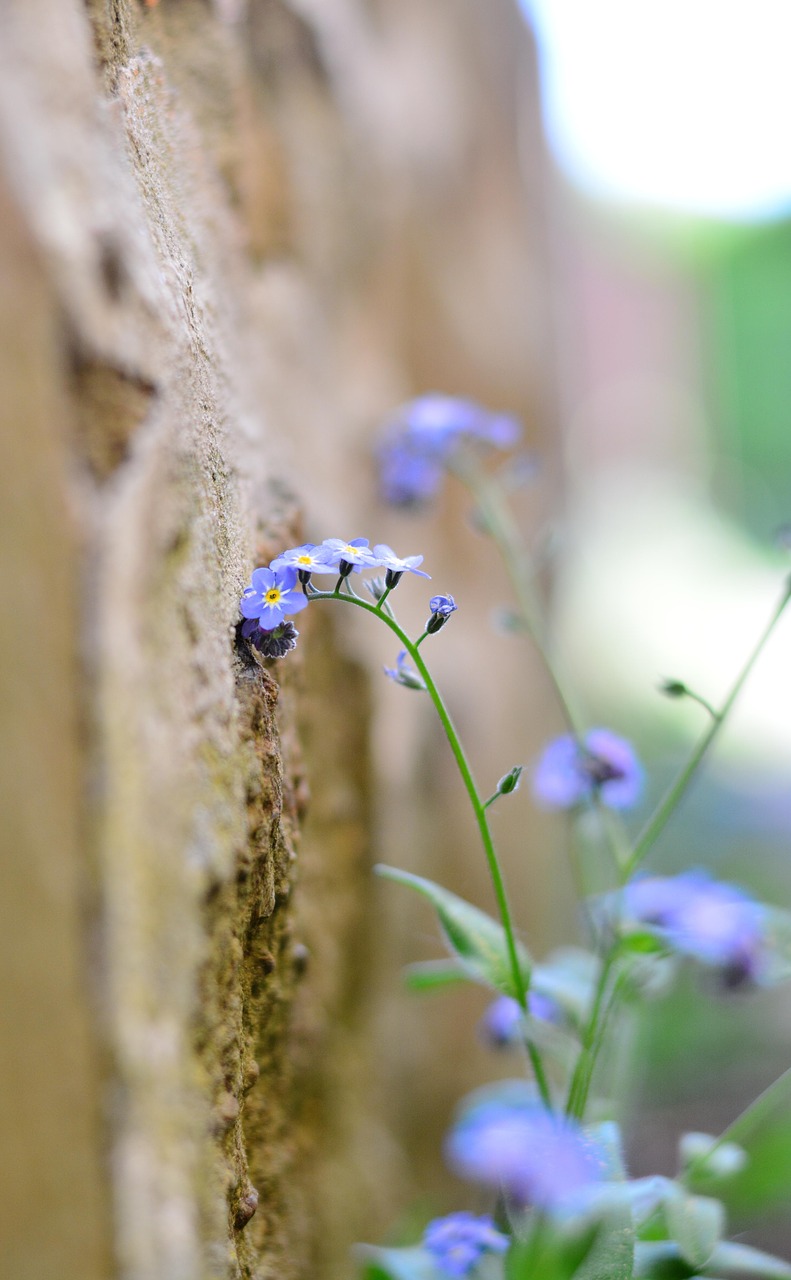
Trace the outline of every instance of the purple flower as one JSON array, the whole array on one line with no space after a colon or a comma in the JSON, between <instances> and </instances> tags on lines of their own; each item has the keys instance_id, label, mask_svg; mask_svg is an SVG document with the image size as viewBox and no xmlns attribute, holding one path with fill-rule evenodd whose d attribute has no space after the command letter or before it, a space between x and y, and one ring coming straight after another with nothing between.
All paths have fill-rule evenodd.
<instances>
[{"instance_id":1,"label":"purple flower","mask_svg":"<svg viewBox=\"0 0 791 1280\"><path fill-rule=\"evenodd\" d=\"M386 426L378 451L381 490L385 501L398 506L414 506L423 504L435 496L441 484L444 467L458 448L477 443L503 449L510 448L519 438L521 428L516 420L505 415L492 413L474 402L466 399L431 393L404 404Z\"/></svg>"},{"instance_id":2,"label":"purple flower","mask_svg":"<svg viewBox=\"0 0 791 1280\"><path fill-rule=\"evenodd\" d=\"M741 982L759 977L764 961L765 930L767 921L766 908L734 885L716 881L705 871L693 870L675 876L639 878L627 885L622 894L621 909L624 915L633 921L655 927L673 949L706 965L722 970L728 985L737 985Z\"/></svg>"},{"instance_id":3,"label":"purple flower","mask_svg":"<svg viewBox=\"0 0 791 1280\"><path fill-rule=\"evenodd\" d=\"M320 549L326 556L327 571L336 570L342 576L347 576L352 572L359 573L363 567L378 567L380 562L369 547L368 539L357 538L348 542L337 538L324 540Z\"/></svg>"},{"instance_id":4,"label":"purple flower","mask_svg":"<svg viewBox=\"0 0 791 1280\"><path fill-rule=\"evenodd\" d=\"M284 622L272 630L265 630L260 628L257 619L244 619L241 628L241 636L247 640L264 656L274 658L279 658L295 648L299 633L291 622Z\"/></svg>"},{"instance_id":5,"label":"purple flower","mask_svg":"<svg viewBox=\"0 0 791 1280\"><path fill-rule=\"evenodd\" d=\"M562 1213L581 1203L587 1191L604 1177L604 1155L573 1121L549 1113L536 1104L489 1100L472 1107L452 1129L446 1143L446 1154L450 1167L459 1175L502 1194L516 1207L534 1205L546 1211Z\"/></svg>"},{"instance_id":6,"label":"purple flower","mask_svg":"<svg viewBox=\"0 0 791 1280\"><path fill-rule=\"evenodd\" d=\"M397 585L404 572L409 572L427 579L431 576L418 568L423 560L423 555L399 558L390 547L385 544L376 544L373 549L373 554L377 560L377 565L386 569L385 586L390 589Z\"/></svg>"},{"instance_id":7,"label":"purple flower","mask_svg":"<svg viewBox=\"0 0 791 1280\"><path fill-rule=\"evenodd\" d=\"M445 624L451 615L458 607L451 595L438 595L431 598L429 603L430 615L424 629L431 634L438 632Z\"/></svg>"},{"instance_id":8,"label":"purple flower","mask_svg":"<svg viewBox=\"0 0 791 1280\"><path fill-rule=\"evenodd\" d=\"M628 809L636 804L641 795L644 779L644 771L629 743L606 729L596 729L589 732L581 745L572 735L561 736L548 744L536 766L533 778L533 792L538 803L547 808L573 808L598 796L604 804L613 809Z\"/></svg>"},{"instance_id":9,"label":"purple flower","mask_svg":"<svg viewBox=\"0 0 791 1280\"><path fill-rule=\"evenodd\" d=\"M428 1223L423 1240L423 1247L431 1256L438 1270L451 1277L465 1277L486 1252L503 1253L509 1248L509 1238L496 1229L490 1216L477 1216L463 1210Z\"/></svg>"},{"instance_id":10,"label":"purple flower","mask_svg":"<svg viewBox=\"0 0 791 1280\"><path fill-rule=\"evenodd\" d=\"M297 570L301 581L307 581L312 573L335 573L335 565L328 563L330 556L324 548L311 543L307 543L298 547L286 550L270 562L270 569L276 572L290 567Z\"/></svg>"},{"instance_id":11,"label":"purple flower","mask_svg":"<svg viewBox=\"0 0 791 1280\"><path fill-rule=\"evenodd\" d=\"M521 1043L523 1035L523 1023L521 1006L517 1000L508 996L500 996L490 1004L479 1024L479 1033L484 1042L494 1048L506 1048ZM528 1011L531 1017L540 1021L559 1022L559 1010L555 1002L549 997L531 988L528 994Z\"/></svg>"},{"instance_id":12,"label":"purple flower","mask_svg":"<svg viewBox=\"0 0 791 1280\"><path fill-rule=\"evenodd\" d=\"M297 570L291 567L278 572L267 568L257 568L252 575L252 585L246 589L240 603L241 614L246 619L256 619L261 630L272 630L283 622L286 615L298 613L308 605L307 597L294 589L297 579Z\"/></svg>"},{"instance_id":13,"label":"purple flower","mask_svg":"<svg viewBox=\"0 0 791 1280\"><path fill-rule=\"evenodd\" d=\"M407 688L425 690L426 686L420 673L407 664L407 650L402 650L398 655L395 668L383 668L386 675L395 682Z\"/></svg>"}]
</instances>

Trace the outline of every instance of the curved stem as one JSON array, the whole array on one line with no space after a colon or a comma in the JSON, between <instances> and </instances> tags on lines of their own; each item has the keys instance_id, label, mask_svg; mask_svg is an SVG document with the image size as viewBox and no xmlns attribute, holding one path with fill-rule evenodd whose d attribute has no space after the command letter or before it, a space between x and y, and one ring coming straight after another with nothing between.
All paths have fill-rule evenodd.
<instances>
[{"instance_id":1,"label":"curved stem","mask_svg":"<svg viewBox=\"0 0 791 1280\"><path fill-rule=\"evenodd\" d=\"M703 759L720 731L746 681L791 598L791 580L789 580L779 603L742 669L736 679L719 712L712 712L712 721L694 749L687 763L660 801L638 836L630 856L623 869L622 882L626 882L644 859L682 799Z\"/></svg>"},{"instance_id":2,"label":"curved stem","mask_svg":"<svg viewBox=\"0 0 791 1280\"><path fill-rule=\"evenodd\" d=\"M316 593L311 599L340 599L381 618L396 636L415 664L442 724L475 815L494 890L505 938L515 995L524 1013L528 1011L527 990L519 959L511 913L504 881L491 834L485 805L481 800L471 769L458 734L443 699L417 646L393 619L378 611L375 606L355 596L343 596L332 593ZM550 1089L539 1051L528 1037L525 1043L543 1104L548 1110L552 1109Z\"/></svg>"}]
</instances>

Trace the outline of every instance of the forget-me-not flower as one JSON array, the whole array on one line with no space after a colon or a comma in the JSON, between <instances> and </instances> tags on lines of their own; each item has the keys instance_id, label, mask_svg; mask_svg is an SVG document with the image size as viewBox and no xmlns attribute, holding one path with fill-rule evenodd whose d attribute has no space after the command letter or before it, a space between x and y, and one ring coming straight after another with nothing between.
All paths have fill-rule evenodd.
<instances>
[{"instance_id":1,"label":"forget-me-not flower","mask_svg":"<svg viewBox=\"0 0 791 1280\"><path fill-rule=\"evenodd\" d=\"M440 630L448 620L453 612L457 610L458 606L451 595L436 595L429 601L430 615L424 628L429 634L434 634Z\"/></svg>"},{"instance_id":2,"label":"forget-me-not flower","mask_svg":"<svg viewBox=\"0 0 791 1280\"><path fill-rule=\"evenodd\" d=\"M270 562L270 569L277 572L287 568L293 568L297 570L300 582L308 582L312 573L335 573L335 564L328 563L331 557L325 548L311 543L307 543L298 547L289 549L279 554L275 559Z\"/></svg>"},{"instance_id":3,"label":"forget-me-not flower","mask_svg":"<svg viewBox=\"0 0 791 1280\"><path fill-rule=\"evenodd\" d=\"M414 506L423 504L435 496L441 484L444 468L456 450L466 444L483 444L506 449L517 442L521 429L519 423L508 415L493 413L468 399L430 392L407 403L397 410L385 428L378 452L381 491L385 501L398 506Z\"/></svg>"},{"instance_id":4,"label":"forget-me-not flower","mask_svg":"<svg viewBox=\"0 0 791 1280\"><path fill-rule=\"evenodd\" d=\"M396 586L405 572L429 579L430 575L418 568L424 559L422 555L399 558L387 544L376 544L373 549L373 554L376 558L378 567L386 568L385 584L388 589Z\"/></svg>"},{"instance_id":5,"label":"forget-me-not flower","mask_svg":"<svg viewBox=\"0 0 791 1280\"><path fill-rule=\"evenodd\" d=\"M622 893L621 910L628 919L654 927L673 950L722 971L729 986L760 977L764 959L767 912L765 907L734 885L715 880L704 870L692 870L676 875L638 878L626 886Z\"/></svg>"},{"instance_id":6,"label":"forget-me-not flower","mask_svg":"<svg viewBox=\"0 0 791 1280\"><path fill-rule=\"evenodd\" d=\"M516 1207L536 1206L550 1213L562 1213L584 1203L586 1192L602 1180L605 1161L602 1152L573 1120L549 1113L537 1104L490 1100L474 1107L460 1119L451 1131L446 1142L446 1155L450 1166L459 1176L481 1184L503 1195Z\"/></svg>"},{"instance_id":7,"label":"forget-me-not flower","mask_svg":"<svg viewBox=\"0 0 791 1280\"><path fill-rule=\"evenodd\" d=\"M520 1044L524 1036L523 1014L521 1006L515 998L504 995L495 999L488 1007L479 1024L479 1033L482 1040L492 1048L505 1048ZM555 1022L562 1020L558 1005L548 996L532 988L528 993L528 1011L530 1016L540 1021Z\"/></svg>"},{"instance_id":8,"label":"forget-me-not flower","mask_svg":"<svg viewBox=\"0 0 791 1280\"><path fill-rule=\"evenodd\" d=\"M326 553L328 567L332 570L336 570L342 576L348 576L351 572L358 573L365 567L379 567L379 561L370 547L368 539L358 538L348 542L337 538L323 540L320 548Z\"/></svg>"},{"instance_id":9,"label":"forget-me-not flower","mask_svg":"<svg viewBox=\"0 0 791 1280\"><path fill-rule=\"evenodd\" d=\"M426 686L421 674L407 663L407 650L401 650L398 655L395 668L383 668L386 676L404 687L419 690L425 690Z\"/></svg>"},{"instance_id":10,"label":"forget-me-not flower","mask_svg":"<svg viewBox=\"0 0 791 1280\"><path fill-rule=\"evenodd\" d=\"M594 729L587 734L582 745L571 735L563 735L548 744L535 768L532 781L534 796L543 807L556 809L573 808L598 796L603 804L611 808L621 810L633 807L641 796L645 773L630 744L607 729Z\"/></svg>"},{"instance_id":11,"label":"forget-me-not flower","mask_svg":"<svg viewBox=\"0 0 791 1280\"><path fill-rule=\"evenodd\" d=\"M280 658L296 647L297 640L299 633L291 622L287 621L270 630L265 630L260 627L257 619L244 619L241 628L241 636L250 642L263 656L273 658Z\"/></svg>"},{"instance_id":12,"label":"forget-me-not flower","mask_svg":"<svg viewBox=\"0 0 791 1280\"><path fill-rule=\"evenodd\" d=\"M466 1277L485 1253L504 1253L509 1247L509 1238L496 1229L490 1216L477 1216L465 1210L431 1221L424 1232L423 1247L430 1255L438 1270L451 1277Z\"/></svg>"},{"instance_id":13,"label":"forget-me-not flower","mask_svg":"<svg viewBox=\"0 0 791 1280\"><path fill-rule=\"evenodd\" d=\"M308 601L304 594L294 589L297 582L297 568L288 567L278 571L267 568L259 568L253 571L251 585L245 591L240 603L241 614L246 619L256 619L261 630L272 630L284 621L286 615L296 614L307 606Z\"/></svg>"}]
</instances>

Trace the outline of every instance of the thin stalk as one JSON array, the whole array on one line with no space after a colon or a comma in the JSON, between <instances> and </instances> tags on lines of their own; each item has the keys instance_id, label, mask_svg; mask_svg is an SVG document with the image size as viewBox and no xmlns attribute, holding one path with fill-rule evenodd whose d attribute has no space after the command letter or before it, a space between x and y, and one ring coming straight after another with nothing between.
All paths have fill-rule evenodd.
<instances>
[{"instance_id":1,"label":"thin stalk","mask_svg":"<svg viewBox=\"0 0 791 1280\"><path fill-rule=\"evenodd\" d=\"M311 599L339 599L352 604L382 619L399 640L410 656L423 680L442 724L475 815L494 890L504 934L516 997L524 1013L528 1012L527 993L518 954L512 918L504 881L489 827L486 808L481 800L461 741L440 693L417 646L393 619L378 611L375 606L355 596L343 596L333 593L316 593ZM548 1081L538 1049L528 1037L526 1046L542 1101L547 1110L553 1110Z\"/></svg>"},{"instance_id":2,"label":"thin stalk","mask_svg":"<svg viewBox=\"0 0 791 1280\"><path fill-rule=\"evenodd\" d=\"M599 1034L599 1025L603 1010L611 973L616 959L616 947L612 947L603 962L590 1014L583 1034L581 1050L576 1063L569 1089L566 1107L566 1114L580 1120L583 1116L593 1064L598 1051L596 1047Z\"/></svg>"},{"instance_id":3,"label":"thin stalk","mask_svg":"<svg viewBox=\"0 0 791 1280\"><path fill-rule=\"evenodd\" d=\"M623 869L622 883L629 879L648 853L685 794L700 765L719 733L745 683L791 598L791 579L789 579L780 601L758 641L736 679L719 712L713 713L713 719L694 749L686 765L668 789L638 836L631 854Z\"/></svg>"},{"instance_id":4,"label":"thin stalk","mask_svg":"<svg viewBox=\"0 0 791 1280\"><path fill-rule=\"evenodd\" d=\"M704 1169L712 1154L723 1145L731 1142L740 1144L771 1115L779 1100L788 1095L791 1084L791 1068L788 1068L740 1113L738 1117L723 1131L707 1151L690 1162L681 1180L687 1183L695 1173Z\"/></svg>"}]
</instances>

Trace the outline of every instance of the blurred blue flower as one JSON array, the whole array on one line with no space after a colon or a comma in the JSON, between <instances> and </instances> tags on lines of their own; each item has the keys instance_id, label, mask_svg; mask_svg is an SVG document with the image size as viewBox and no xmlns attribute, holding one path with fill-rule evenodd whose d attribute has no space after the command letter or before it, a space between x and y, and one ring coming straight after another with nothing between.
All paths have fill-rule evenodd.
<instances>
[{"instance_id":1,"label":"blurred blue flower","mask_svg":"<svg viewBox=\"0 0 791 1280\"><path fill-rule=\"evenodd\" d=\"M423 562L423 555L401 558L397 557L394 551L387 544L376 544L373 549L373 554L376 558L377 566L386 569L386 588L392 588L396 586L405 571L429 579L431 576L417 567Z\"/></svg>"},{"instance_id":2,"label":"blurred blue flower","mask_svg":"<svg viewBox=\"0 0 791 1280\"><path fill-rule=\"evenodd\" d=\"M425 690L426 686L420 673L407 664L407 650L401 650L398 655L395 668L383 668L386 676L404 687L419 690Z\"/></svg>"},{"instance_id":3,"label":"blurred blue flower","mask_svg":"<svg viewBox=\"0 0 791 1280\"><path fill-rule=\"evenodd\" d=\"M478 443L506 449L516 443L521 432L520 424L513 417L493 413L470 400L430 392L401 406L385 427L378 450L381 492L385 501L397 506L416 506L424 504L436 495L443 477L443 468L458 448L466 444Z\"/></svg>"},{"instance_id":4,"label":"blurred blue flower","mask_svg":"<svg viewBox=\"0 0 791 1280\"><path fill-rule=\"evenodd\" d=\"M276 572L290 567L298 571L301 581L305 580L303 575L315 573L335 573L335 565L328 563L331 558L330 553L324 548L311 543L307 543L298 547L289 549L283 552L270 562L270 569Z\"/></svg>"},{"instance_id":5,"label":"blurred blue flower","mask_svg":"<svg viewBox=\"0 0 791 1280\"><path fill-rule=\"evenodd\" d=\"M500 996L489 1005L479 1024L479 1033L484 1042L494 1048L504 1048L521 1043L523 1035L522 1022L522 1010L518 1001L512 997ZM528 1011L531 1017L545 1022L556 1022L560 1021L558 1005L549 997L531 988L528 994Z\"/></svg>"},{"instance_id":6,"label":"blurred blue flower","mask_svg":"<svg viewBox=\"0 0 791 1280\"><path fill-rule=\"evenodd\" d=\"M496 1229L490 1216L477 1216L465 1210L435 1220L429 1223L424 1234L423 1245L440 1271L451 1277L465 1277L474 1267L486 1252L503 1253L509 1248L509 1238Z\"/></svg>"},{"instance_id":7,"label":"blurred blue flower","mask_svg":"<svg viewBox=\"0 0 791 1280\"><path fill-rule=\"evenodd\" d=\"M240 602L240 612L245 619L256 619L261 630L272 630L284 621L286 615L298 613L307 606L308 602L304 594L294 589L297 581L297 568L287 568L281 571L274 571L268 568L259 568L253 571L251 585L246 589Z\"/></svg>"},{"instance_id":8,"label":"blurred blue flower","mask_svg":"<svg viewBox=\"0 0 791 1280\"><path fill-rule=\"evenodd\" d=\"M358 538L347 542L341 539L332 538L323 540L320 550L326 555L326 562L329 569L336 570L344 576L352 572L359 573L364 567L378 567L380 563L369 545L368 539Z\"/></svg>"},{"instance_id":9,"label":"blurred blue flower","mask_svg":"<svg viewBox=\"0 0 791 1280\"><path fill-rule=\"evenodd\" d=\"M705 870L693 870L673 876L638 878L623 889L621 910L628 919L655 927L674 950L722 971L727 983L731 985L760 977L764 959L767 912L765 907L734 885L714 880Z\"/></svg>"},{"instance_id":10,"label":"blurred blue flower","mask_svg":"<svg viewBox=\"0 0 791 1280\"><path fill-rule=\"evenodd\" d=\"M551 1114L536 1104L489 1100L474 1107L462 1116L450 1133L446 1142L446 1155L450 1166L459 1176L481 1184L503 1195L516 1207L534 1205L548 1212L562 1213L583 1205L587 1191L603 1179L606 1157L572 1120Z\"/></svg>"},{"instance_id":11,"label":"blurred blue flower","mask_svg":"<svg viewBox=\"0 0 791 1280\"><path fill-rule=\"evenodd\" d=\"M606 729L594 729L587 734L582 745L571 735L561 736L548 744L536 766L532 782L534 795L538 803L547 808L573 808L598 796L604 804L613 809L627 809L634 806L641 796L644 780L644 771L629 743Z\"/></svg>"},{"instance_id":12,"label":"blurred blue flower","mask_svg":"<svg viewBox=\"0 0 791 1280\"><path fill-rule=\"evenodd\" d=\"M436 595L429 600L430 616L426 623L425 629L428 633L433 634L439 631L458 607L452 595Z\"/></svg>"}]
</instances>

